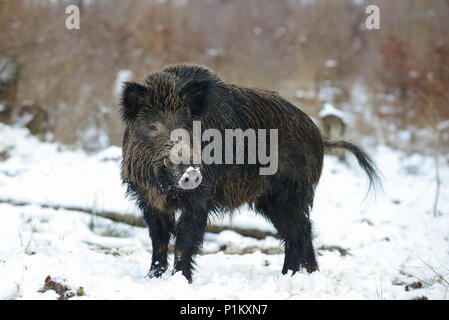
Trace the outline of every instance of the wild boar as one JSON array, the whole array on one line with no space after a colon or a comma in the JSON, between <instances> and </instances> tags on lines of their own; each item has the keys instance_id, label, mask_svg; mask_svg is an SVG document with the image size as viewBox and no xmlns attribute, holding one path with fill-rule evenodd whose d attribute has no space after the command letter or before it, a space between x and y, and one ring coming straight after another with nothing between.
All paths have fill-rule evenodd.
<instances>
[{"instance_id":1,"label":"wild boar","mask_svg":"<svg viewBox=\"0 0 449 320\"><path fill-rule=\"evenodd\" d=\"M282 273L286 274L290 270L294 273L302 268L312 272L318 269L312 241L312 230L309 214L313 204L314 193L321 174L324 154L332 148L343 148L352 151L369 178L370 186L379 183L379 178L374 164L369 156L356 145L343 141L331 141L323 137L319 129L305 113L272 91L256 88L249 88L224 82L216 73L202 66L180 64L166 67L163 71L150 73L142 83L127 82L122 89L121 114L125 128L123 140L123 158L121 166L121 177L128 189L127 193L136 200L148 226L153 248L149 277L160 277L167 269L167 259L169 240L176 236L173 273L180 271L191 283L194 258L201 247L209 215L231 213L238 207L247 204L272 222L285 246L285 256ZM193 163L193 159L198 157L198 151L189 140L183 142L189 153L187 158L190 162L175 163L171 155L182 139L173 139L172 133L180 128L191 136L195 136L194 123L200 123L202 133L213 131L214 135L201 136L199 152L204 152L214 159L223 161ZM213 139L218 144L217 134L227 137L238 129L245 134L231 136L231 143L236 139L236 145L211 148L206 152L206 144ZM233 152L240 157L243 148L244 156L238 161L229 162L228 155ZM270 149L272 164L262 157ZM258 134L256 147L249 145L255 139L251 132ZM260 173L268 165L272 167L270 172ZM244 140L238 148L238 137ZM178 211L179 219L174 217Z\"/></svg>"}]
</instances>

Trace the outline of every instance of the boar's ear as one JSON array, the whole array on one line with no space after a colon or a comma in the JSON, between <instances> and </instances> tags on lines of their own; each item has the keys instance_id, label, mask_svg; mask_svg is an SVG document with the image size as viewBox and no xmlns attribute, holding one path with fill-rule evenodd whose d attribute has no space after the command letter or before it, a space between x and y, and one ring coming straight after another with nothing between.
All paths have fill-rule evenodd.
<instances>
[{"instance_id":1,"label":"boar's ear","mask_svg":"<svg viewBox=\"0 0 449 320\"><path fill-rule=\"evenodd\" d=\"M206 96L208 91L212 85L212 81L208 80L194 80L186 83L180 88L178 89L178 93L181 98L185 100L187 104L192 110L192 114L199 115L204 108L206 104Z\"/></svg>"},{"instance_id":2,"label":"boar's ear","mask_svg":"<svg viewBox=\"0 0 449 320\"><path fill-rule=\"evenodd\" d=\"M139 109L150 104L152 93L150 89L137 83L133 82L125 82L122 90L121 99L121 109L122 119L126 121L132 120L136 116Z\"/></svg>"}]
</instances>

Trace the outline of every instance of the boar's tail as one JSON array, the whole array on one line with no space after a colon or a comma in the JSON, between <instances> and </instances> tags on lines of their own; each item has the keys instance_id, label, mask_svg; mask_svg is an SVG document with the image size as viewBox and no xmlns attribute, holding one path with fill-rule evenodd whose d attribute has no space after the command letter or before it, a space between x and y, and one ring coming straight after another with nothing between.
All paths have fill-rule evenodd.
<instances>
[{"instance_id":1,"label":"boar's tail","mask_svg":"<svg viewBox=\"0 0 449 320\"><path fill-rule=\"evenodd\" d=\"M326 153L328 149L340 148L348 150L354 154L359 164L368 176L369 180L369 190L373 189L375 192L377 188L382 189L381 181L378 170L374 162L370 156L364 151L359 147L354 144L341 140L326 140L324 141L325 151Z\"/></svg>"}]
</instances>

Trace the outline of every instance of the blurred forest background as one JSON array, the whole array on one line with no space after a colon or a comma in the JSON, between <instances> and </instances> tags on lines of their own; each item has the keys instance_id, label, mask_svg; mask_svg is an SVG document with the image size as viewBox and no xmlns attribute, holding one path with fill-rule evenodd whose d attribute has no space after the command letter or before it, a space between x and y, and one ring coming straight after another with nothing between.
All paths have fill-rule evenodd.
<instances>
[{"instance_id":1,"label":"blurred forest background","mask_svg":"<svg viewBox=\"0 0 449 320\"><path fill-rule=\"evenodd\" d=\"M117 87L124 78L138 80L170 63L191 62L205 65L219 72L226 81L252 86L260 86L275 90L316 119L324 103L331 103L349 115L352 120L347 130L349 139L357 142L365 137L364 145L382 143L411 152L433 153L436 148L447 154L449 144L449 0L358 1L352 0L313 1L309 0L135 0L131 1L109 0L48 1L44 0L0 0L0 73L3 82L9 69L10 84L3 86L0 121L26 124L40 137L95 151L111 144L120 145L122 129L118 111L119 100ZM80 30L67 30L65 9L70 3L80 7L81 22ZM367 30L365 24L368 14L364 11L370 3L380 7L380 30Z\"/></svg>"}]
</instances>

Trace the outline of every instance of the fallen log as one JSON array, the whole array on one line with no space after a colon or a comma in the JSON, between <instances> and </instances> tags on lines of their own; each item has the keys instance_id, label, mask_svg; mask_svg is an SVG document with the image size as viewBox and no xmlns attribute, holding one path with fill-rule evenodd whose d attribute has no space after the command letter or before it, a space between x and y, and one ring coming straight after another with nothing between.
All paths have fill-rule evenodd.
<instances>
[{"instance_id":1,"label":"fallen log","mask_svg":"<svg viewBox=\"0 0 449 320\"><path fill-rule=\"evenodd\" d=\"M105 211L100 211L92 209L80 207L36 203L13 200L14 199L0 199L0 203L5 203L17 206L37 205L43 208L49 208L57 210L63 209L69 211L75 211L109 219L115 222L123 223L129 225L139 227L146 227L146 224L143 218L128 214L120 214L115 212ZM206 232L217 234L225 230L233 231L243 236L250 237L260 240L270 236L275 237L274 233L266 231L262 231L257 229L251 229L218 225L207 225Z\"/></svg>"}]
</instances>

